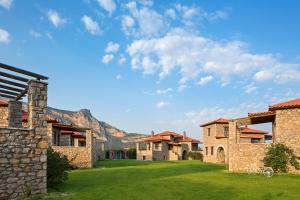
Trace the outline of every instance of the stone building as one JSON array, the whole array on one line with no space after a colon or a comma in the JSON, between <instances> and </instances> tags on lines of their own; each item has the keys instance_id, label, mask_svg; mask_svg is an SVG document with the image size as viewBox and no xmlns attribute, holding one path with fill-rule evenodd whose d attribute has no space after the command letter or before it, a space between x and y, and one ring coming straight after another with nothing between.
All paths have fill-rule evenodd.
<instances>
[{"instance_id":1,"label":"stone building","mask_svg":"<svg viewBox=\"0 0 300 200\"><path fill-rule=\"evenodd\" d=\"M267 123L272 123L272 143L282 143L289 147L293 149L295 153L299 158L300 155L300 98L280 103L270 106L269 107L268 111L255 113L248 113L248 117L230 120L229 125L229 171L236 172L245 172L250 165L254 165L258 168L263 166L262 160L265 156L266 151L269 144L263 143L257 143L253 144L249 143L245 143L240 137L242 133L242 128L247 125ZM294 172L299 173L299 171L290 166L290 171Z\"/></svg>"},{"instance_id":2,"label":"stone building","mask_svg":"<svg viewBox=\"0 0 300 200\"><path fill-rule=\"evenodd\" d=\"M73 165L77 167L84 168L88 168L92 167L97 160L104 159L105 154L104 147L104 141L101 140L98 135L94 133L88 128L79 127L67 124L60 123L55 119L47 115L47 132L49 145L56 151L65 155L66 155ZM8 101L0 100L0 123L4 126L8 126L8 120L7 116L8 110ZM23 110L22 113L22 127L27 129L28 125L28 113Z\"/></svg>"},{"instance_id":3,"label":"stone building","mask_svg":"<svg viewBox=\"0 0 300 200\"><path fill-rule=\"evenodd\" d=\"M229 119L219 118L219 119L200 125L203 129L203 143L204 149L203 147L204 160L205 162L218 163L228 163L228 147L229 139L228 141L229 135ZM241 127L240 141L244 143L265 143L265 139L269 140L271 136L267 132L255 129L250 128L246 125L247 126Z\"/></svg>"},{"instance_id":4,"label":"stone building","mask_svg":"<svg viewBox=\"0 0 300 200\"><path fill-rule=\"evenodd\" d=\"M0 164L0 199L22 199L25 190L30 190L32 194L47 193L47 150L48 144L46 118L47 94L47 83L40 80L47 80L48 78L37 74L16 68L6 65L0 63L1 72L0 77L1 86L0 96L9 99L7 108L5 111L2 100L0 103ZM19 100L27 94L28 98L28 127L22 129L22 104ZM6 123L4 119L8 119ZM28 80L27 76L31 77Z\"/></svg>"},{"instance_id":5,"label":"stone building","mask_svg":"<svg viewBox=\"0 0 300 200\"><path fill-rule=\"evenodd\" d=\"M137 160L188 160L188 154L190 151L201 152L198 146L201 142L197 140L187 137L186 133L178 134L174 132L167 131L157 134L152 133L150 137L144 139L144 143L137 143Z\"/></svg>"}]
</instances>

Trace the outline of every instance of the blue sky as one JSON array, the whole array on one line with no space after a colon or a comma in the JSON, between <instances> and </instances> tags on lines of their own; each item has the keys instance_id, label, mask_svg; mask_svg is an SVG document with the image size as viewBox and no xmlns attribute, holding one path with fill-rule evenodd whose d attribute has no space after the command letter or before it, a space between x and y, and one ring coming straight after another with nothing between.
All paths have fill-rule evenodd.
<instances>
[{"instance_id":1,"label":"blue sky","mask_svg":"<svg viewBox=\"0 0 300 200\"><path fill-rule=\"evenodd\" d=\"M158 1L144 0L128 1L106 0L90 0L66 1L56 0L42 1L0 0L0 62L23 68L49 76L49 106L63 109L76 110L87 107L96 117L128 132L150 133L151 129L156 132L170 130L179 132L186 131L193 137L201 138L200 124L219 117L244 117L248 112L265 111L268 105L300 96L299 84L300 80L300 22L299 1L199 1Z\"/></svg>"}]
</instances>

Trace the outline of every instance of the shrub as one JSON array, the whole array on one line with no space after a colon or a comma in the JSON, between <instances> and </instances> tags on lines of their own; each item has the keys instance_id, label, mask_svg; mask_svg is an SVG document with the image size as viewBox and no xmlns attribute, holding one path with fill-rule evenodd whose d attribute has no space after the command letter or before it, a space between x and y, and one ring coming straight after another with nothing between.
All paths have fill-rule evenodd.
<instances>
[{"instance_id":1,"label":"shrub","mask_svg":"<svg viewBox=\"0 0 300 200\"><path fill-rule=\"evenodd\" d=\"M55 152L50 146L47 151L47 184L49 188L55 188L59 185L61 184L68 179L68 175L67 171L71 168L69 161L66 156L63 155L57 152Z\"/></svg>"},{"instance_id":2,"label":"shrub","mask_svg":"<svg viewBox=\"0 0 300 200\"><path fill-rule=\"evenodd\" d=\"M266 156L263 161L266 166L271 167L273 168L274 172L278 173L279 172L286 172L288 171L288 167L289 165L293 166L297 169L300 169L300 166L298 161L299 157L297 157L294 153L294 151L285 145L283 144L278 143L276 144L271 144L271 145L268 149Z\"/></svg>"},{"instance_id":3,"label":"shrub","mask_svg":"<svg viewBox=\"0 0 300 200\"><path fill-rule=\"evenodd\" d=\"M195 152L191 151L188 153L188 157L193 160L199 160L203 161L203 155L199 152Z\"/></svg>"}]
</instances>

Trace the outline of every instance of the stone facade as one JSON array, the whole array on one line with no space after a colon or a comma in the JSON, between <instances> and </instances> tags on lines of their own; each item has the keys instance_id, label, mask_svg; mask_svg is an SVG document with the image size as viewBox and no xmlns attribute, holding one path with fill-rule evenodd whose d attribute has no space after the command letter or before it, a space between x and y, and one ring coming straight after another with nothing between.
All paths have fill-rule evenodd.
<instances>
[{"instance_id":1,"label":"stone facade","mask_svg":"<svg viewBox=\"0 0 300 200\"><path fill-rule=\"evenodd\" d=\"M7 125L14 126L16 127L4 127L0 128L0 199L17 199L22 198L23 191L30 190L32 194L43 193L47 193L47 151L48 145L46 117L47 95L47 84L39 81L29 81L28 86L28 105L29 119L28 128L25 129L21 128L22 112L20 109L20 103L13 102L9 107L7 114L8 121Z\"/></svg>"},{"instance_id":2,"label":"stone facade","mask_svg":"<svg viewBox=\"0 0 300 200\"><path fill-rule=\"evenodd\" d=\"M204 156L203 158L204 162L219 163L228 163L228 138L225 136L224 131L225 127L229 128L227 123L218 124L220 123L215 123L207 126L203 127L203 145L204 143L203 152Z\"/></svg>"},{"instance_id":3,"label":"stone facade","mask_svg":"<svg viewBox=\"0 0 300 200\"><path fill-rule=\"evenodd\" d=\"M251 124L252 122L250 117L247 118L234 120L230 122L229 133L229 171L234 172L243 172L247 171L248 167L251 165L257 166L257 168L263 166L262 160L265 156L266 151L269 144L244 144L242 140L239 139L240 134L240 127L247 124ZM300 156L300 108L287 108L274 111L274 118L269 122L272 122L273 131L273 143L282 143L291 148L292 148L297 156ZM292 167L290 167L290 171L296 173L300 173L300 172Z\"/></svg>"},{"instance_id":4,"label":"stone facade","mask_svg":"<svg viewBox=\"0 0 300 200\"><path fill-rule=\"evenodd\" d=\"M164 133L157 134L145 139L145 142L141 143L137 143L137 160L188 160L188 153L191 151L199 151L198 146L199 141L189 138L184 135L177 134L172 132L162 132Z\"/></svg>"}]
</instances>

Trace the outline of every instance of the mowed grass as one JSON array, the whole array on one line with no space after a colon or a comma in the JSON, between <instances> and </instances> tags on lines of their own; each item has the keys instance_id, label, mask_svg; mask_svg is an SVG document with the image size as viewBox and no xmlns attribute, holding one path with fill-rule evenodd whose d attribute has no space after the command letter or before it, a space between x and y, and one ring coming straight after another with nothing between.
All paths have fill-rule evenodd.
<instances>
[{"instance_id":1,"label":"mowed grass","mask_svg":"<svg viewBox=\"0 0 300 200\"><path fill-rule=\"evenodd\" d=\"M156 200L162 199L166 200L170 199L175 200L206 199L231 199L235 200L252 199L270 200L283 199L300 199L300 176L288 174L282 175L276 175L271 178L267 178L261 175L235 174L227 172L224 166L211 164L206 164L199 161L141 161L128 160L124 161L100 161L94 169L75 170L69 173L69 179L58 191L65 194L59 197L52 196L51 199L55 199L86 200L90 199L121 200Z\"/></svg>"}]
</instances>

